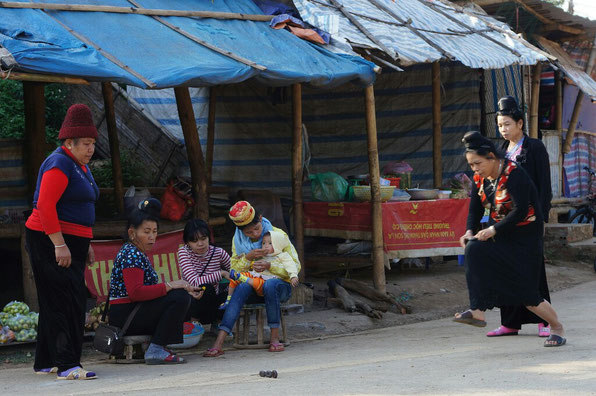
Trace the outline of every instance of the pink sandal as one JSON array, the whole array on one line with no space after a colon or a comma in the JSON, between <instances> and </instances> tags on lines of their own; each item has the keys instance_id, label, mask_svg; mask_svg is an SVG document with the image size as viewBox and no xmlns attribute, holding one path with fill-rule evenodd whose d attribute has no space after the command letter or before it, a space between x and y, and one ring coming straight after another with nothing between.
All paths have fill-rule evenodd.
<instances>
[{"instance_id":1,"label":"pink sandal","mask_svg":"<svg viewBox=\"0 0 596 396\"><path fill-rule=\"evenodd\" d=\"M519 330L510 328L504 326L500 326L500 327L494 330L487 333L487 337L494 337L507 336L518 335Z\"/></svg>"},{"instance_id":2,"label":"pink sandal","mask_svg":"<svg viewBox=\"0 0 596 396\"><path fill-rule=\"evenodd\" d=\"M543 323L539 323L538 325L538 329L539 333L538 332L539 337L549 337L550 335L550 325L546 326L545 327Z\"/></svg>"}]
</instances>

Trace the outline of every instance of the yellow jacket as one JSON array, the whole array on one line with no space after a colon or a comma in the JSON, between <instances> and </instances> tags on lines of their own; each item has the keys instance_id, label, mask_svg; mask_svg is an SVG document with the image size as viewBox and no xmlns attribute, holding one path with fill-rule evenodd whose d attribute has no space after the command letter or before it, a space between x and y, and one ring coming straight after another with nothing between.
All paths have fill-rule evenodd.
<instances>
[{"instance_id":1,"label":"yellow jacket","mask_svg":"<svg viewBox=\"0 0 596 396\"><path fill-rule=\"evenodd\" d=\"M297 252L284 231L274 226L271 233L274 250L273 256L267 256L262 259L271 263L270 269L263 272L264 275L273 275L287 282L293 277L297 277L301 267ZM237 271L243 272L252 270L252 262L246 258L244 254L237 255L234 241L233 239L232 246L231 268Z\"/></svg>"}]
</instances>

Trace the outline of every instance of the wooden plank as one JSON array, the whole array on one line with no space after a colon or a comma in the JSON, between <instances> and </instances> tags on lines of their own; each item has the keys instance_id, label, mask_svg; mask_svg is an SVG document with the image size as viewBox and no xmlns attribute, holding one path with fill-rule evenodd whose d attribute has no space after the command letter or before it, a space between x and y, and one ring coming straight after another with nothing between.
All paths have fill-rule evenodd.
<instances>
[{"instance_id":1,"label":"wooden plank","mask_svg":"<svg viewBox=\"0 0 596 396\"><path fill-rule=\"evenodd\" d=\"M89 85L89 82L84 79L76 77L68 76L45 75L41 74L31 73L10 72L0 71L0 79L7 79L19 81L41 82L46 83L61 83L70 84Z\"/></svg>"},{"instance_id":2,"label":"wooden plank","mask_svg":"<svg viewBox=\"0 0 596 396\"><path fill-rule=\"evenodd\" d=\"M26 143L26 170L30 199L32 199L36 186L39 169L46 156L45 149L46 136L45 125L45 108L44 83L28 82L23 82L25 122L25 129L24 134Z\"/></svg>"},{"instance_id":3,"label":"wooden plank","mask_svg":"<svg viewBox=\"0 0 596 396\"><path fill-rule=\"evenodd\" d=\"M353 16L343 5L336 0L329 0L345 17L361 31L364 35L374 43L389 56L396 61L398 58L396 51L389 50L381 41L377 38Z\"/></svg>"},{"instance_id":4,"label":"wooden plank","mask_svg":"<svg viewBox=\"0 0 596 396\"><path fill-rule=\"evenodd\" d=\"M559 144L562 134L562 122L563 100L562 77L562 73L559 69L555 73L555 128L559 136ZM558 179L559 191L555 191L555 196L561 196L564 194L563 165L563 152L559 148L559 154L557 159L558 167L559 178Z\"/></svg>"},{"instance_id":5,"label":"wooden plank","mask_svg":"<svg viewBox=\"0 0 596 396\"><path fill-rule=\"evenodd\" d=\"M121 238L125 233L127 224L127 220L116 220L112 221L98 221L93 227L93 231L94 239L106 239ZM161 219L159 226L159 234L162 234L175 231L182 230L186 224L186 220L178 222L174 222ZM226 217L216 217L208 219L208 223L211 227L226 224ZM3 237L2 228L0 226L0 237ZM3 234L8 236L8 231Z\"/></svg>"},{"instance_id":6,"label":"wooden plank","mask_svg":"<svg viewBox=\"0 0 596 396\"><path fill-rule=\"evenodd\" d=\"M365 90L365 104L368 154L370 182L371 188L371 206L372 228L372 246L373 268L373 280L376 289L384 293L386 292L386 283L384 261L382 226L382 212L380 188L380 174L378 154L377 132L376 123L374 85L369 85Z\"/></svg>"},{"instance_id":7,"label":"wooden plank","mask_svg":"<svg viewBox=\"0 0 596 396\"><path fill-rule=\"evenodd\" d=\"M102 90L104 101L104 108L109 140L112 167L112 171L114 186L114 197L119 214L124 214L124 196L123 181L119 143L114 106L113 92L111 83L105 81L102 85Z\"/></svg>"},{"instance_id":8,"label":"wooden plank","mask_svg":"<svg viewBox=\"0 0 596 396\"><path fill-rule=\"evenodd\" d=\"M442 184L442 141L441 118L441 86L440 63L437 61L432 63L432 115L433 137L433 179L435 188L440 188Z\"/></svg>"},{"instance_id":9,"label":"wooden plank","mask_svg":"<svg viewBox=\"0 0 596 396\"><path fill-rule=\"evenodd\" d=\"M300 280L304 280L305 275L304 254L304 235L303 212L303 194L302 190L303 178L303 165L302 158L303 154L302 111L302 87L299 83L292 86L293 133L292 154L292 186L293 208L294 239L299 259L302 264L301 270L299 275Z\"/></svg>"},{"instance_id":10,"label":"wooden plank","mask_svg":"<svg viewBox=\"0 0 596 396\"><path fill-rule=\"evenodd\" d=\"M214 86L209 89L209 107L208 112L207 135L206 160L207 172L207 184L209 187L212 183L212 174L214 154L214 141L216 109L216 87Z\"/></svg>"},{"instance_id":11,"label":"wooden plank","mask_svg":"<svg viewBox=\"0 0 596 396\"><path fill-rule=\"evenodd\" d=\"M190 167L193 195L195 202L193 213L194 217L206 220L209 218L209 212L205 173L205 163L200 142L190 95L188 87L175 87L174 89L181 127L184 135L188 158Z\"/></svg>"},{"instance_id":12,"label":"wooden plank","mask_svg":"<svg viewBox=\"0 0 596 396\"><path fill-rule=\"evenodd\" d=\"M148 88L155 88L157 85L140 74L122 62L114 56L108 52L103 49L98 45L83 35L75 31L64 23L58 19L44 11L45 14L47 15L59 24L75 37L84 43L96 49L99 53L112 62L129 73L136 77L140 80L147 85Z\"/></svg>"},{"instance_id":13,"label":"wooden plank","mask_svg":"<svg viewBox=\"0 0 596 396\"><path fill-rule=\"evenodd\" d=\"M531 91L530 114L530 123L529 136L533 138L538 138L538 126L539 122L538 118L538 114L540 95L540 83L542 67L542 63L537 63L532 69Z\"/></svg>"},{"instance_id":14,"label":"wooden plank","mask_svg":"<svg viewBox=\"0 0 596 396\"><path fill-rule=\"evenodd\" d=\"M70 11L85 12L101 12L114 13L133 14L155 16L199 17L200 18L229 19L247 20L251 21L268 22L274 17L271 15L261 15L223 12L203 11L176 10L160 9L149 9L140 7L123 7L99 5L77 4L30 3L12 2L0 2L0 8L34 9Z\"/></svg>"},{"instance_id":15,"label":"wooden plank","mask_svg":"<svg viewBox=\"0 0 596 396\"><path fill-rule=\"evenodd\" d=\"M267 68L250 60L236 54L230 51L224 50L197 37L175 25L158 16L151 16L156 20L166 26L191 40L205 47L210 49L215 52L235 60L246 65L262 71L266 70ZM138 7L140 5L134 0L127 0L132 4Z\"/></svg>"},{"instance_id":16,"label":"wooden plank","mask_svg":"<svg viewBox=\"0 0 596 396\"><path fill-rule=\"evenodd\" d=\"M586 33L585 30L568 26L558 23L549 23L551 24L546 24L541 27L540 32L543 33L551 32L556 31L560 31L571 34L572 35L582 35Z\"/></svg>"},{"instance_id":17,"label":"wooden plank","mask_svg":"<svg viewBox=\"0 0 596 396\"><path fill-rule=\"evenodd\" d=\"M576 99L572 113L563 147L563 154L568 154L570 151L571 145L574 137L577 124L579 117L580 112L582 105L584 95L583 91L579 90Z\"/></svg>"}]
</instances>

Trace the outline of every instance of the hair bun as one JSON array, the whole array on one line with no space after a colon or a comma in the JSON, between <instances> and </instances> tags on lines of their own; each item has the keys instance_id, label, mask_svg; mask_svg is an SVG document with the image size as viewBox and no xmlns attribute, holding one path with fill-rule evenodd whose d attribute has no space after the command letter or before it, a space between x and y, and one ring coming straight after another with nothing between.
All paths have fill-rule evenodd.
<instances>
[{"instance_id":1,"label":"hair bun","mask_svg":"<svg viewBox=\"0 0 596 396\"><path fill-rule=\"evenodd\" d=\"M147 199L140 201L138 205L138 209L144 212L154 216L158 217L162 207L161 202L155 198L147 198Z\"/></svg>"}]
</instances>

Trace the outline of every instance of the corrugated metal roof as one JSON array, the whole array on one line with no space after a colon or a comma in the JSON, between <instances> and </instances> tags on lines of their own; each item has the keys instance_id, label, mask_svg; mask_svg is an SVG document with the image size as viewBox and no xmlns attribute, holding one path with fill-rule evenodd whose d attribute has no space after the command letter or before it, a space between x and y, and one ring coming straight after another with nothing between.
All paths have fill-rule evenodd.
<instances>
[{"instance_id":1,"label":"corrugated metal roof","mask_svg":"<svg viewBox=\"0 0 596 396\"><path fill-rule=\"evenodd\" d=\"M438 0L292 0L305 21L324 30L337 27L336 31L330 31L333 39L342 43L348 43L355 48L370 48L384 52L399 64L405 66L442 60L458 61L471 68L495 69L514 64L531 65L548 59L539 50L520 38L505 25L488 16L481 17L448 2ZM345 12L357 23L351 22ZM356 26L361 24L364 30ZM369 38L372 35L376 42Z\"/></svg>"},{"instance_id":2,"label":"corrugated metal roof","mask_svg":"<svg viewBox=\"0 0 596 396\"><path fill-rule=\"evenodd\" d=\"M543 37L536 36L540 46L558 59L552 63L557 67L562 70L562 72L576 84L580 90L590 97L593 101L596 100L596 82L583 70L576 64L573 60L560 46L560 45Z\"/></svg>"}]
</instances>

